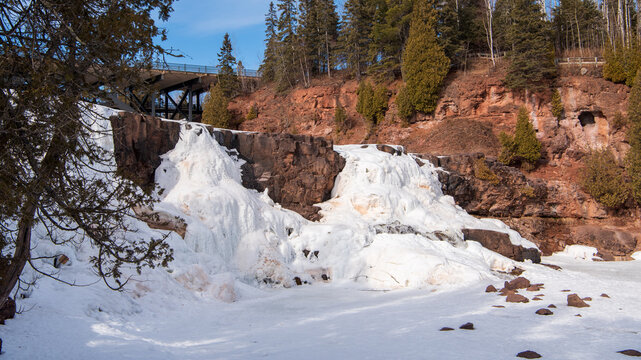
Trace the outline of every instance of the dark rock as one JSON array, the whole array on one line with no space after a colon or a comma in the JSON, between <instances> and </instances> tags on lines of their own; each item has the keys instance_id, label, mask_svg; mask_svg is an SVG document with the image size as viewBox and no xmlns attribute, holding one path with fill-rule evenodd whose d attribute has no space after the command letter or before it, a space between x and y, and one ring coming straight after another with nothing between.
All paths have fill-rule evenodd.
<instances>
[{"instance_id":1,"label":"dark rock","mask_svg":"<svg viewBox=\"0 0 641 360\"><path fill-rule=\"evenodd\" d=\"M584 301L592 301L592 298L590 297L585 297L581 299Z\"/></svg>"},{"instance_id":2,"label":"dark rock","mask_svg":"<svg viewBox=\"0 0 641 360\"><path fill-rule=\"evenodd\" d=\"M563 289L565 290L561 290L561 292L569 292L572 290L568 289Z\"/></svg>"},{"instance_id":3,"label":"dark rock","mask_svg":"<svg viewBox=\"0 0 641 360\"><path fill-rule=\"evenodd\" d=\"M518 294L508 294L506 298L506 302L517 303L528 303L529 301L530 300L526 297L522 295Z\"/></svg>"},{"instance_id":4,"label":"dark rock","mask_svg":"<svg viewBox=\"0 0 641 360\"><path fill-rule=\"evenodd\" d=\"M614 261L618 257L622 257L634 252L636 248L637 244L638 233L629 232L620 230L614 230L604 229L602 226L588 225L577 227L574 235L576 243L591 246L597 248L599 252L598 256L607 261Z\"/></svg>"},{"instance_id":5,"label":"dark rock","mask_svg":"<svg viewBox=\"0 0 641 360\"><path fill-rule=\"evenodd\" d=\"M557 308L554 304L550 304L549 306L548 304L548 308Z\"/></svg>"},{"instance_id":6,"label":"dark rock","mask_svg":"<svg viewBox=\"0 0 641 360\"><path fill-rule=\"evenodd\" d=\"M294 280L297 286L301 286L302 285L302 281L299 277L295 277Z\"/></svg>"},{"instance_id":7,"label":"dark rock","mask_svg":"<svg viewBox=\"0 0 641 360\"><path fill-rule=\"evenodd\" d=\"M604 293L603 293L599 296L606 298L610 298L610 296L608 294Z\"/></svg>"},{"instance_id":8,"label":"dark rock","mask_svg":"<svg viewBox=\"0 0 641 360\"><path fill-rule=\"evenodd\" d=\"M504 288L505 288L509 290L524 289L528 288L531 284L529 280L527 278L523 277L516 277L518 278L514 279L509 282L505 281Z\"/></svg>"},{"instance_id":9,"label":"dark rock","mask_svg":"<svg viewBox=\"0 0 641 360\"><path fill-rule=\"evenodd\" d=\"M534 248L525 248L522 246L512 244L507 233L489 230L479 229L463 229L464 240L471 240L479 242L486 248L507 257L517 261L523 261L528 259L536 263L540 263L540 252Z\"/></svg>"},{"instance_id":10,"label":"dark rock","mask_svg":"<svg viewBox=\"0 0 641 360\"><path fill-rule=\"evenodd\" d=\"M532 298L533 301L542 301L543 299L538 296L534 296L536 297Z\"/></svg>"},{"instance_id":11,"label":"dark rock","mask_svg":"<svg viewBox=\"0 0 641 360\"><path fill-rule=\"evenodd\" d=\"M532 285L528 287L527 286L526 291L528 291L535 292L540 291L542 287L539 285Z\"/></svg>"},{"instance_id":12,"label":"dark rock","mask_svg":"<svg viewBox=\"0 0 641 360\"><path fill-rule=\"evenodd\" d=\"M568 307L569 306L581 308L585 307L589 307L589 305L584 301L576 294L571 294L567 296Z\"/></svg>"},{"instance_id":13,"label":"dark rock","mask_svg":"<svg viewBox=\"0 0 641 360\"><path fill-rule=\"evenodd\" d=\"M163 121L158 118L129 113L122 113L118 116L112 116L110 119L113 131L114 143L114 155L118 168L118 172L126 178L132 181L142 188L149 191L154 188L155 171L161 162L160 155L164 154L174 148L179 139L180 129L180 123Z\"/></svg>"},{"instance_id":14,"label":"dark rock","mask_svg":"<svg viewBox=\"0 0 641 360\"><path fill-rule=\"evenodd\" d=\"M548 309L544 308L543 308L536 310L536 314L541 315L553 315L553 312Z\"/></svg>"},{"instance_id":15,"label":"dark rock","mask_svg":"<svg viewBox=\"0 0 641 360\"><path fill-rule=\"evenodd\" d=\"M7 298L7 299L3 305L0 309L0 322L1 320L3 324L6 319L12 319L15 317L16 309L16 304L13 298Z\"/></svg>"},{"instance_id":16,"label":"dark rock","mask_svg":"<svg viewBox=\"0 0 641 360\"><path fill-rule=\"evenodd\" d=\"M448 327L443 327L438 331L452 331L455 329Z\"/></svg>"},{"instance_id":17,"label":"dark rock","mask_svg":"<svg viewBox=\"0 0 641 360\"><path fill-rule=\"evenodd\" d=\"M501 305L494 305L491 307L498 308L505 308L505 306Z\"/></svg>"},{"instance_id":18,"label":"dark rock","mask_svg":"<svg viewBox=\"0 0 641 360\"><path fill-rule=\"evenodd\" d=\"M510 275L517 276L519 276L525 272L525 270L521 268L517 267L515 267L510 271Z\"/></svg>"},{"instance_id":19,"label":"dark rock","mask_svg":"<svg viewBox=\"0 0 641 360\"><path fill-rule=\"evenodd\" d=\"M303 251L303 255L307 258L309 256L310 252L309 250L305 249Z\"/></svg>"},{"instance_id":20,"label":"dark rock","mask_svg":"<svg viewBox=\"0 0 641 360\"><path fill-rule=\"evenodd\" d=\"M378 144L380 145L376 145L377 150L388 153L392 155L399 156L404 154L404 151L401 147L401 150L398 149L394 147L387 145L382 145Z\"/></svg>"},{"instance_id":21,"label":"dark rock","mask_svg":"<svg viewBox=\"0 0 641 360\"><path fill-rule=\"evenodd\" d=\"M489 287L488 285L485 291L486 293L497 292L497 290L493 285L489 285Z\"/></svg>"},{"instance_id":22,"label":"dark rock","mask_svg":"<svg viewBox=\"0 0 641 360\"><path fill-rule=\"evenodd\" d=\"M633 357L641 357L641 352L633 349L628 349L626 350L618 351L618 353Z\"/></svg>"},{"instance_id":23,"label":"dark rock","mask_svg":"<svg viewBox=\"0 0 641 360\"><path fill-rule=\"evenodd\" d=\"M541 358L542 356L534 351L528 350L529 351L524 351L517 354L517 357L521 358L532 359Z\"/></svg>"},{"instance_id":24,"label":"dark rock","mask_svg":"<svg viewBox=\"0 0 641 360\"><path fill-rule=\"evenodd\" d=\"M322 280L327 281L329 280L329 278L326 274L322 274L321 276Z\"/></svg>"},{"instance_id":25,"label":"dark rock","mask_svg":"<svg viewBox=\"0 0 641 360\"><path fill-rule=\"evenodd\" d=\"M469 330L473 330L475 329L473 323L469 322L460 326L459 329Z\"/></svg>"}]
</instances>

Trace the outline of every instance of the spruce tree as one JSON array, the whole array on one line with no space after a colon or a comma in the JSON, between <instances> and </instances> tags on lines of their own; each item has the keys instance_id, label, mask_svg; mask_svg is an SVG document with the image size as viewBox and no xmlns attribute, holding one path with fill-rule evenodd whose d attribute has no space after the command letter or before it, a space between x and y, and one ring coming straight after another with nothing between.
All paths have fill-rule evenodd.
<instances>
[{"instance_id":1,"label":"spruce tree","mask_svg":"<svg viewBox=\"0 0 641 360\"><path fill-rule=\"evenodd\" d=\"M393 80L401 74L401 70L402 50L408 36L412 10L413 0L400 0L396 1L384 0L372 1L375 8L374 17L374 22L369 36L371 40L369 47L369 59L372 64L369 68L368 73L374 76L378 81L387 80Z\"/></svg>"},{"instance_id":2,"label":"spruce tree","mask_svg":"<svg viewBox=\"0 0 641 360\"><path fill-rule=\"evenodd\" d=\"M511 136L504 133L500 133L500 140L502 147L498 160L507 165L521 164L526 169L532 169L541 156L541 144L536 137L536 133L530 121L527 109L525 107L521 107L518 114L516 128L514 136Z\"/></svg>"},{"instance_id":3,"label":"spruce tree","mask_svg":"<svg viewBox=\"0 0 641 360\"><path fill-rule=\"evenodd\" d=\"M639 70L635 78L628 102L628 119L630 126L627 136L630 148L626 158L626 170L627 174L631 180L632 193L636 201L641 204L641 70Z\"/></svg>"},{"instance_id":4,"label":"spruce tree","mask_svg":"<svg viewBox=\"0 0 641 360\"><path fill-rule=\"evenodd\" d=\"M223 90L220 84L216 84L215 86L211 87L209 92L206 97L203 104L203 112L201 121L205 124L211 125L217 128L230 128L232 116L228 109L229 100L225 95Z\"/></svg>"},{"instance_id":5,"label":"spruce tree","mask_svg":"<svg viewBox=\"0 0 641 360\"><path fill-rule=\"evenodd\" d=\"M443 49L439 44L435 29L437 15L431 0L416 0L414 7L408 40L403 53L403 61L402 65L403 77L406 83L405 90L414 110L423 113L430 113L435 110L440 88L450 68L450 61L445 54Z\"/></svg>"},{"instance_id":6,"label":"spruce tree","mask_svg":"<svg viewBox=\"0 0 641 360\"><path fill-rule=\"evenodd\" d=\"M275 78L278 90L283 91L294 86L297 83L296 78L296 74L302 71L300 63L297 63L299 50L299 45L296 31L297 29L297 15L296 0L279 0L277 6L280 13L278 18L277 27L277 37L278 41L277 48L277 57L278 61L275 73Z\"/></svg>"},{"instance_id":7,"label":"spruce tree","mask_svg":"<svg viewBox=\"0 0 641 360\"><path fill-rule=\"evenodd\" d=\"M608 147L603 149L591 151L583 160L584 166L580 174L580 183L584 190L592 196L596 201L605 206L611 208L617 208L622 206L629 197L629 189L627 185L624 181L622 169L618 166L616 160Z\"/></svg>"},{"instance_id":8,"label":"spruce tree","mask_svg":"<svg viewBox=\"0 0 641 360\"><path fill-rule=\"evenodd\" d=\"M347 0L344 5L344 15L342 21L342 35L340 40L342 51L342 56L347 66L357 79L360 79L362 74L366 71L369 64L368 55L370 40L370 35L375 9L372 5L370 0Z\"/></svg>"},{"instance_id":9,"label":"spruce tree","mask_svg":"<svg viewBox=\"0 0 641 360\"><path fill-rule=\"evenodd\" d=\"M513 90L523 90L540 91L548 87L550 83L556 76L556 68L554 62L554 49L547 23L544 19L539 2L535 0L514 0L514 6L511 12L512 23L508 29L507 40L512 45L509 54L510 63L505 80L506 85Z\"/></svg>"},{"instance_id":10,"label":"spruce tree","mask_svg":"<svg viewBox=\"0 0 641 360\"><path fill-rule=\"evenodd\" d=\"M239 81L236 72L236 60L232 53L233 50L230 38L228 33L225 33L222 45L218 54L218 82L222 91L226 97L232 97L237 94L239 87Z\"/></svg>"},{"instance_id":11,"label":"spruce tree","mask_svg":"<svg viewBox=\"0 0 641 360\"><path fill-rule=\"evenodd\" d=\"M268 12L265 19L266 30L265 31L265 43L266 47L264 53L264 57L259 69L259 72L263 81L270 82L275 80L276 69L278 65L277 46L278 48L277 27L277 16L275 7L273 2L270 2Z\"/></svg>"}]
</instances>

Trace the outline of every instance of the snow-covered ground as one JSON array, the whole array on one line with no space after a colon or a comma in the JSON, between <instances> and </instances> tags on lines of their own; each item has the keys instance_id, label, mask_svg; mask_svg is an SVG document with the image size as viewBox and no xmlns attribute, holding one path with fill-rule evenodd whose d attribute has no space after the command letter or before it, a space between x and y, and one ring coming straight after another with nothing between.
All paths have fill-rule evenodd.
<instances>
[{"instance_id":1,"label":"snow-covered ground","mask_svg":"<svg viewBox=\"0 0 641 360\"><path fill-rule=\"evenodd\" d=\"M514 357L520 351L533 349L549 359L584 359L617 358L615 351L641 346L641 262L608 263L588 261L590 249L576 248L543 260L564 267L560 272L534 263L518 264L475 243L462 241L461 228L481 228L508 232L513 243L534 246L499 221L476 219L455 205L451 197L442 195L433 167L428 164L421 166L409 155L395 156L377 151L375 147L343 146L336 149L347 161L329 200L321 205L323 220L314 224L272 202L267 195L241 187L240 160L232 156L199 126L183 127L177 147L165 155L155 177L162 190L155 209L185 219L188 225L185 239L172 232L167 240L175 251L175 260L168 269L148 270L128 284L127 291L116 294L97 282L87 261L94 251L87 245L55 248L42 239L41 228L34 231L35 255L67 254L72 262L57 273L63 279L89 285L73 288L43 277L17 306L23 312L0 329L5 357L13 359L111 359L115 358L156 359L272 358L276 359L331 358L501 359ZM528 295L544 294L542 301L510 305L499 295L483 293L488 283L500 288L515 265L527 270L522 274L535 283L545 283L545 289ZM567 308L564 289L594 298L588 309ZM153 236L161 233L132 218L139 232L132 236ZM437 331L444 326L456 328L466 322L474 322L476 330ZM537 316L534 310L555 303L554 316ZM110 148L109 139L102 138L103 147ZM296 287L296 280L312 284ZM45 270L54 270L50 264L41 264Z\"/></svg>"}]
</instances>

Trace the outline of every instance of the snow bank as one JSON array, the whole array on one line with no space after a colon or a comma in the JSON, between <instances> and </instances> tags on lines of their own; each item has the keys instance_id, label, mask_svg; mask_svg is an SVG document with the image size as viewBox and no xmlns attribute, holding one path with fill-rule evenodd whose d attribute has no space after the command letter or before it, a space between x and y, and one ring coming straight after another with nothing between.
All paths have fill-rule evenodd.
<instances>
[{"instance_id":1,"label":"snow bank","mask_svg":"<svg viewBox=\"0 0 641 360\"><path fill-rule=\"evenodd\" d=\"M562 252L555 253L555 255L559 255L573 258L574 259L579 259L592 261L593 258L598 257L597 252L598 254L598 249L591 247L583 245L567 245Z\"/></svg>"}]
</instances>

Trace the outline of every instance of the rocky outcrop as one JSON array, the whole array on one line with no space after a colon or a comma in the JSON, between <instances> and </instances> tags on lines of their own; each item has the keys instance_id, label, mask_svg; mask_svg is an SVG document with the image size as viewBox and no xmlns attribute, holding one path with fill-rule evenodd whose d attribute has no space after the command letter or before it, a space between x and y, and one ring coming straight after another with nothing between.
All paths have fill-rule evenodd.
<instances>
[{"instance_id":1,"label":"rocky outcrop","mask_svg":"<svg viewBox=\"0 0 641 360\"><path fill-rule=\"evenodd\" d=\"M154 176L155 171L161 162L160 156L174 148L179 139L180 129L180 124L176 122L162 121L158 118L122 112L120 116L114 116L110 118L113 131L114 147L114 154L119 173L126 178L131 180L144 189L152 190L155 181Z\"/></svg>"},{"instance_id":2,"label":"rocky outcrop","mask_svg":"<svg viewBox=\"0 0 641 360\"><path fill-rule=\"evenodd\" d=\"M526 248L522 246L512 244L509 235L505 233L490 230L476 229L463 229L464 239L476 241L480 243L486 248L517 261L523 261L528 259L535 263L540 263L541 259L541 254L539 250L535 248Z\"/></svg>"},{"instance_id":3,"label":"rocky outcrop","mask_svg":"<svg viewBox=\"0 0 641 360\"><path fill-rule=\"evenodd\" d=\"M270 198L284 207L297 212L308 219L317 220L319 209L313 205L330 199L335 178L344 166L345 160L332 149L333 143L322 138L298 135L234 132L226 130L209 129L217 141L245 161L242 167L242 180L245 187L261 191L267 190ZM126 113L111 118L115 147L114 151L119 173L146 189L154 188L154 172L161 162L160 156L175 147L180 135L180 123L164 121L156 118ZM161 219L154 222L154 226L165 227L169 226L165 220L173 219Z\"/></svg>"},{"instance_id":4,"label":"rocky outcrop","mask_svg":"<svg viewBox=\"0 0 641 360\"><path fill-rule=\"evenodd\" d=\"M333 150L333 143L323 138L300 135L232 132L227 130L214 130L213 134L219 143L229 149L235 149L240 157L247 162L242 165L242 180L245 187L262 191L268 188L268 194L270 198L284 207L297 212L308 219L317 220L319 208L313 205L330 199L336 176L344 168L345 160Z\"/></svg>"},{"instance_id":5,"label":"rocky outcrop","mask_svg":"<svg viewBox=\"0 0 641 360\"><path fill-rule=\"evenodd\" d=\"M630 254L639 250L641 239L637 210L633 209L623 210L614 216L579 189L578 185L563 181L529 178L517 168L505 166L493 158L485 158L483 154L477 153L466 155L438 156L423 154L419 157L441 168L439 175L443 192L454 197L456 203L471 214L499 218L526 238L536 243L544 255L563 250L566 245L580 244L594 247L599 250L599 256L605 260L620 260L629 259ZM486 166L486 172L480 174L478 166Z\"/></svg>"}]
</instances>

